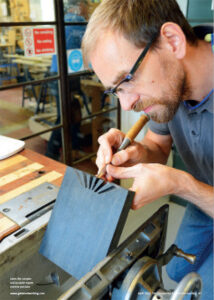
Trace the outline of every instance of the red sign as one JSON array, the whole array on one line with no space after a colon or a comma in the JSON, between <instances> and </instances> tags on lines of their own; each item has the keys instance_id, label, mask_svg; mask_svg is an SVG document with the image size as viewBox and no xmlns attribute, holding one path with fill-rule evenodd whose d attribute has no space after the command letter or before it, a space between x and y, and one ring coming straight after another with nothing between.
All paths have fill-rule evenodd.
<instances>
[{"instance_id":1,"label":"red sign","mask_svg":"<svg viewBox=\"0 0 214 300\"><path fill-rule=\"evenodd\" d=\"M54 28L33 28L33 32L34 46L35 55L42 54L54 54L55 52L55 41Z\"/></svg>"}]
</instances>

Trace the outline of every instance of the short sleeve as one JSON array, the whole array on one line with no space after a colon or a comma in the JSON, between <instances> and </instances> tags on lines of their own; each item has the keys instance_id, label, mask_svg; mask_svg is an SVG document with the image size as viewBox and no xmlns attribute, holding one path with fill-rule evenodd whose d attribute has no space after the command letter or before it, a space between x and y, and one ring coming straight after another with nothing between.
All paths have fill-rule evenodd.
<instances>
[{"instance_id":1,"label":"short sleeve","mask_svg":"<svg viewBox=\"0 0 214 300\"><path fill-rule=\"evenodd\" d=\"M168 125L168 123L158 123L151 120L150 120L148 124L149 129L155 133L157 134L164 135L169 135L170 133Z\"/></svg>"}]
</instances>

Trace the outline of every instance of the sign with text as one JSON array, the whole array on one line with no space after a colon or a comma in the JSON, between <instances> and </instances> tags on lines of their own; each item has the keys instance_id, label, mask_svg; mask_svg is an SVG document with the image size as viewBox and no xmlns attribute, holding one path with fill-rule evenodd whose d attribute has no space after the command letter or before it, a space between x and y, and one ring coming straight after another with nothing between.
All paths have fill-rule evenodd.
<instances>
[{"instance_id":1,"label":"sign with text","mask_svg":"<svg viewBox=\"0 0 214 300\"><path fill-rule=\"evenodd\" d=\"M85 70L84 69L82 54L82 50L80 49L70 49L68 50L67 51L68 70L68 73L76 72L81 71Z\"/></svg>"},{"instance_id":2,"label":"sign with text","mask_svg":"<svg viewBox=\"0 0 214 300\"><path fill-rule=\"evenodd\" d=\"M55 29L55 28L52 27L48 28L41 27L43 28L35 27L25 27L23 30L25 56L37 56L55 54L56 52Z\"/></svg>"}]
</instances>

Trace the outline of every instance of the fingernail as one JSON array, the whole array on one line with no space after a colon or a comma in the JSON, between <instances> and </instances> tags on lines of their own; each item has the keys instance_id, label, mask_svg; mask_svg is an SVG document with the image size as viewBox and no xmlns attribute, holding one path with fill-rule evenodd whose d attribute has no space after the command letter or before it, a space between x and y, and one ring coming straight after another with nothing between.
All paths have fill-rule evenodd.
<instances>
[{"instance_id":1,"label":"fingernail","mask_svg":"<svg viewBox=\"0 0 214 300\"><path fill-rule=\"evenodd\" d=\"M107 155L105 161L106 159L106 163L110 163L110 157L111 156Z\"/></svg>"}]
</instances>

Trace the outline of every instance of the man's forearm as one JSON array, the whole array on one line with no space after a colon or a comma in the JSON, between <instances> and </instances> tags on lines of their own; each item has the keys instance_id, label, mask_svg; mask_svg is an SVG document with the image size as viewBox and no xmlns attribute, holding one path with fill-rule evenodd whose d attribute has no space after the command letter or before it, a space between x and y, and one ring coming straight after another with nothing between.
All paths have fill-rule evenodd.
<instances>
[{"instance_id":1,"label":"man's forearm","mask_svg":"<svg viewBox=\"0 0 214 300\"><path fill-rule=\"evenodd\" d=\"M193 176L186 172L180 170L174 169L172 169L173 175L172 177L174 182L172 193L189 201L197 206L201 209L207 214L212 217L214 217L214 188L211 186L195 179Z\"/></svg>"},{"instance_id":2,"label":"man's forearm","mask_svg":"<svg viewBox=\"0 0 214 300\"><path fill-rule=\"evenodd\" d=\"M144 140L140 143L143 145L144 149L143 155L142 156L142 160L139 162L146 163L157 163L166 164L168 159L168 153L165 153L157 144L147 141Z\"/></svg>"},{"instance_id":3,"label":"man's forearm","mask_svg":"<svg viewBox=\"0 0 214 300\"><path fill-rule=\"evenodd\" d=\"M166 164L167 161L171 150L172 144L172 139L170 135L158 135L149 130L148 130L147 134L141 142L141 143L144 147L145 150L143 154L143 158L141 162L148 163L157 163Z\"/></svg>"}]
</instances>

